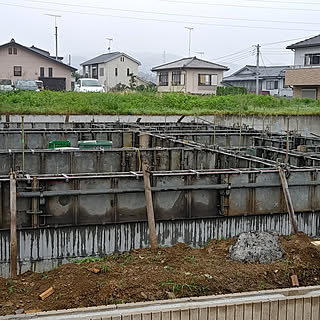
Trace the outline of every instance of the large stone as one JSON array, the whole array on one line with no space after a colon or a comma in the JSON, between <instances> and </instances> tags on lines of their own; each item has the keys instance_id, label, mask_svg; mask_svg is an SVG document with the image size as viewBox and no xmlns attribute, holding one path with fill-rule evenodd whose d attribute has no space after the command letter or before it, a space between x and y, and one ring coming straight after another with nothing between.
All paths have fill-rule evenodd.
<instances>
[{"instance_id":1,"label":"large stone","mask_svg":"<svg viewBox=\"0 0 320 320\"><path fill-rule=\"evenodd\" d=\"M237 261L244 262L242 263L250 262L271 263L282 258L283 256L283 251L280 246L280 243L278 234L269 232L249 232L245 233L241 233L235 245L231 246L229 251L231 259Z\"/></svg>"}]
</instances>

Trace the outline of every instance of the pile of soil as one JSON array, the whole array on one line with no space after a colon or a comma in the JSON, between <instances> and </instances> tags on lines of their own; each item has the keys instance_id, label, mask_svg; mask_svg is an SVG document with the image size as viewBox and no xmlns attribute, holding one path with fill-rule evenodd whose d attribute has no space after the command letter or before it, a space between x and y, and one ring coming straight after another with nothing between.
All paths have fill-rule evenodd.
<instances>
[{"instance_id":1,"label":"pile of soil","mask_svg":"<svg viewBox=\"0 0 320 320\"><path fill-rule=\"evenodd\" d=\"M0 278L0 315L13 314L18 310L45 310L63 309L164 299L194 296L223 294L259 290L291 287L290 275L297 275L301 286L320 285L320 250L311 243L312 239L301 233L294 236L280 237L281 246L284 253L283 259L270 264L261 264L257 262L244 264L236 261L232 261L229 257L229 247L236 243L236 238L220 241L213 240L205 247L201 249L194 249L181 243L169 248L161 248L157 250L145 249L107 256L102 259L94 258L88 258L78 262L64 265L44 273L26 272L14 280ZM54 293L43 301L39 299L39 295L50 287L54 287ZM93 268L99 269L98 274L88 270Z\"/></svg>"}]
</instances>

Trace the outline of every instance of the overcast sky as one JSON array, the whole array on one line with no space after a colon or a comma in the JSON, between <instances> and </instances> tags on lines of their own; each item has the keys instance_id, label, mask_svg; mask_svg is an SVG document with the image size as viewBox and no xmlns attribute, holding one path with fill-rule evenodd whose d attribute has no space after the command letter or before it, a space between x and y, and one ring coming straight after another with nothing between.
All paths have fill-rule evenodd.
<instances>
[{"instance_id":1,"label":"overcast sky","mask_svg":"<svg viewBox=\"0 0 320 320\"><path fill-rule=\"evenodd\" d=\"M48 50L54 55L55 51L54 34L54 18L44 14L57 14L62 16L57 21L59 36L59 54L66 57L70 54L77 59L88 59L106 52L108 45L107 37L113 38L112 51L122 51L132 55L143 63L148 56L157 56L154 62L160 63L172 55L179 57L188 56L188 47L189 31L184 27L192 27L191 54L233 68L247 64L255 64L254 45L261 43L262 65L284 65L293 63L293 55L285 46L320 33L320 0L288 0L284 1L270 0L261 1L249 0L126 0L63 0L0 0L0 43L4 44L13 38L21 44L28 46L33 45ZM271 45L267 44L286 40L292 40Z\"/></svg>"}]
</instances>

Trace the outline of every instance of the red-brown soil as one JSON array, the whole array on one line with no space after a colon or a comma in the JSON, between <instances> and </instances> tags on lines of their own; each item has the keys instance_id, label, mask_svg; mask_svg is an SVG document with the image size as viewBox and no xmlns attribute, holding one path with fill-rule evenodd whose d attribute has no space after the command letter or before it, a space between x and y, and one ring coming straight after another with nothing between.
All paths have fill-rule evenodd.
<instances>
[{"instance_id":1,"label":"red-brown soil","mask_svg":"<svg viewBox=\"0 0 320 320\"><path fill-rule=\"evenodd\" d=\"M157 250L144 249L108 256L98 261L90 261L79 263L70 263L44 273L26 272L14 280L0 278L0 315L12 314L18 309L30 310L37 309L41 311L113 304L193 296L222 294L258 290L291 287L291 275L297 274L301 286L320 285L320 250L309 241L313 240L301 233L295 236L281 237L281 245L285 253L284 258L276 263L263 265L258 263L244 264L232 261L228 257L229 246L234 243L236 239L217 241L213 240L203 249L194 249L181 243L169 248L161 248ZM56 292L41 302L39 295L50 287L53 287ZM87 269L97 267L101 271L96 274Z\"/></svg>"}]
</instances>

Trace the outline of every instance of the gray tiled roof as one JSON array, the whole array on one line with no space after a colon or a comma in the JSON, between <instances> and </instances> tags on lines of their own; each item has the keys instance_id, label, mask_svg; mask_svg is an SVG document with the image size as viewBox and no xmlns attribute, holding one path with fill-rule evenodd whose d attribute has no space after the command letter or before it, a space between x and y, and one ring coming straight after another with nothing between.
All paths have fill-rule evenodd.
<instances>
[{"instance_id":1,"label":"gray tiled roof","mask_svg":"<svg viewBox=\"0 0 320 320\"><path fill-rule=\"evenodd\" d=\"M202 60L195 57L188 57L190 58L185 58L168 63L152 68L151 71L156 71L172 69L202 69L229 70L229 68L225 66L213 63L213 62Z\"/></svg>"},{"instance_id":2,"label":"gray tiled roof","mask_svg":"<svg viewBox=\"0 0 320 320\"><path fill-rule=\"evenodd\" d=\"M117 58L121 56L124 56L140 65L141 63L137 60L124 53L120 52L114 52L110 53L102 54L96 57L86 61L80 64L81 65L89 65L96 64L105 63L112 60Z\"/></svg>"},{"instance_id":3,"label":"gray tiled roof","mask_svg":"<svg viewBox=\"0 0 320 320\"><path fill-rule=\"evenodd\" d=\"M320 35L318 35L310 38L296 43L288 46L285 48L289 49L302 48L307 47L320 46Z\"/></svg>"},{"instance_id":4,"label":"gray tiled roof","mask_svg":"<svg viewBox=\"0 0 320 320\"><path fill-rule=\"evenodd\" d=\"M224 78L223 81L233 81L250 80L254 80L256 77L256 66L246 65L246 66L229 76ZM291 67L289 66L269 66L265 67L261 66L260 68L259 66L259 78L284 78L285 76L285 71ZM241 74L241 72L245 70L246 70L250 72L251 73Z\"/></svg>"}]
</instances>

